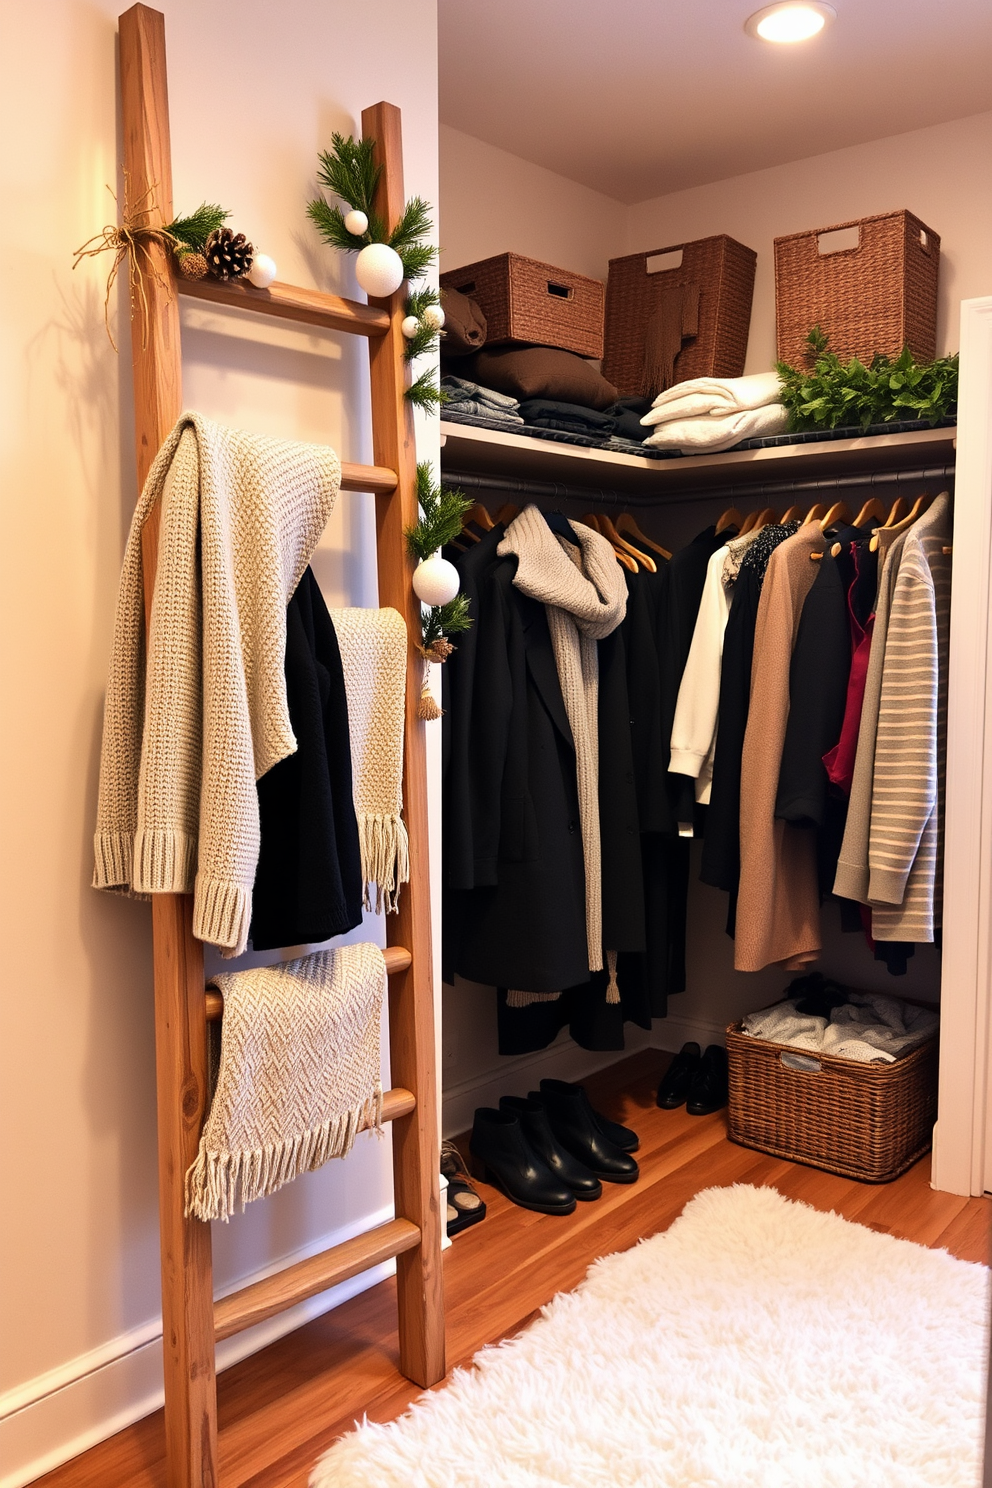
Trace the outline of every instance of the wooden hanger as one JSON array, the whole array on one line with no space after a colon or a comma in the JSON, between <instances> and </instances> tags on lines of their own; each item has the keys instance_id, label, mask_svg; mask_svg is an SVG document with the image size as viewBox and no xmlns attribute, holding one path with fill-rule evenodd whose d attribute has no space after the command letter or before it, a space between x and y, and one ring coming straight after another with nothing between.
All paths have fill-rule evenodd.
<instances>
[{"instance_id":1,"label":"wooden hanger","mask_svg":"<svg viewBox=\"0 0 992 1488\"><path fill-rule=\"evenodd\" d=\"M897 497L893 503L886 520L882 525L888 528L896 526L903 518L906 514L909 508L908 503L904 497Z\"/></svg>"},{"instance_id":2,"label":"wooden hanger","mask_svg":"<svg viewBox=\"0 0 992 1488\"><path fill-rule=\"evenodd\" d=\"M866 528L869 524L874 525L884 524L887 516L887 510L879 499L873 496L865 502L854 521L853 525L859 528Z\"/></svg>"},{"instance_id":3,"label":"wooden hanger","mask_svg":"<svg viewBox=\"0 0 992 1488\"><path fill-rule=\"evenodd\" d=\"M731 527L735 527L740 531L743 525L744 519L735 507L727 508L721 515L715 526L715 532L718 536Z\"/></svg>"},{"instance_id":4,"label":"wooden hanger","mask_svg":"<svg viewBox=\"0 0 992 1488\"><path fill-rule=\"evenodd\" d=\"M506 504L499 509L496 514L495 521L498 524L509 525L519 514L519 507L512 504Z\"/></svg>"},{"instance_id":5,"label":"wooden hanger","mask_svg":"<svg viewBox=\"0 0 992 1488\"><path fill-rule=\"evenodd\" d=\"M602 535L610 542L618 561L628 570L635 573L639 572L639 567L637 561L627 549L628 545L619 546L604 528L604 523L610 520L600 514L588 513L580 519L583 523ZM644 559L645 563L650 560Z\"/></svg>"},{"instance_id":6,"label":"wooden hanger","mask_svg":"<svg viewBox=\"0 0 992 1488\"><path fill-rule=\"evenodd\" d=\"M600 514L599 523L601 533L611 541L616 549L625 552L650 572L657 573L657 565L651 556L629 542L623 537L610 517L604 514Z\"/></svg>"},{"instance_id":7,"label":"wooden hanger","mask_svg":"<svg viewBox=\"0 0 992 1488\"><path fill-rule=\"evenodd\" d=\"M804 509L798 505L792 505L782 514L781 521L783 525L793 522L802 522L804 515Z\"/></svg>"},{"instance_id":8,"label":"wooden hanger","mask_svg":"<svg viewBox=\"0 0 992 1488\"><path fill-rule=\"evenodd\" d=\"M765 508L758 512L753 526L749 530L752 532L760 531L763 527L772 523L777 523L779 519L773 508Z\"/></svg>"},{"instance_id":9,"label":"wooden hanger","mask_svg":"<svg viewBox=\"0 0 992 1488\"><path fill-rule=\"evenodd\" d=\"M495 524L488 510L480 503L475 503L465 514L463 518L463 528L473 522L487 532L492 531Z\"/></svg>"},{"instance_id":10,"label":"wooden hanger","mask_svg":"<svg viewBox=\"0 0 992 1488\"><path fill-rule=\"evenodd\" d=\"M746 535L754 530L758 515L757 511L753 511L746 514L739 530L739 535Z\"/></svg>"},{"instance_id":11,"label":"wooden hanger","mask_svg":"<svg viewBox=\"0 0 992 1488\"><path fill-rule=\"evenodd\" d=\"M808 512L802 524L804 526L814 521L821 521L826 514L827 510L826 506L822 504L815 504Z\"/></svg>"},{"instance_id":12,"label":"wooden hanger","mask_svg":"<svg viewBox=\"0 0 992 1488\"><path fill-rule=\"evenodd\" d=\"M673 556L669 551L642 532L633 516L625 511L617 518L616 527L619 532L629 534L638 547L647 548L668 560Z\"/></svg>"},{"instance_id":13,"label":"wooden hanger","mask_svg":"<svg viewBox=\"0 0 992 1488\"><path fill-rule=\"evenodd\" d=\"M851 526L852 520L850 511L845 502L835 502L827 511L821 521L821 526L824 532L840 522Z\"/></svg>"},{"instance_id":14,"label":"wooden hanger","mask_svg":"<svg viewBox=\"0 0 992 1488\"><path fill-rule=\"evenodd\" d=\"M918 497L911 508L896 522L889 521L885 525L886 530L902 532L908 530L929 507L935 498L931 495L925 493ZM870 549L873 553L879 547L878 528L870 541ZM901 503L904 508L908 507L908 502L903 498L898 498L898 503Z\"/></svg>"}]
</instances>

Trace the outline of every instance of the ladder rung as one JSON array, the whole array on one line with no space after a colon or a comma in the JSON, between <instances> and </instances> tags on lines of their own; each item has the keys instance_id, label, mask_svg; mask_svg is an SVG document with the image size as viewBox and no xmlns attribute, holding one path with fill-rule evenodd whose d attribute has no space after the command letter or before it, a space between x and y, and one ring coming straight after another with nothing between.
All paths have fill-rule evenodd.
<instances>
[{"instance_id":1,"label":"ladder rung","mask_svg":"<svg viewBox=\"0 0 992 1488\"><path fill-rule=\"evenodd\" d=\"M347 490L380 494L388 494L395 490L397 479L396 473L387 467L356 464L341 462L341 489Z\"/></svg>"},{"instance_id":2,"label":"ladder rung","mask_svg":"<svg viewBox=\"0 0 992 1488\"><path fill-rule=\"evenodd\" d=\"M215 1339L219 1341L277 1314L370 1268L416 1247L421 1237L420 1227L405 1219L397 1218L240 1290L214 1303Z\"/></svg>"},{"instance_id":3,"label":"ladder rung","mask_svg":"<svg viewBox=\"0 0 992 1488\"><path fill-rule=\"evenodd\" d=\"M412 960L411 952L404 947L391 946L384 949L383 954L387 976L397 975L410 967ZM206 992L206 1018L207 1022L220 1021L223 1016L223 993L209 986Z\"/></svg>"},{"instance_id":4,"label":"ladder rung","mask_svg":"<svg viewBox=\"0 0 992 1488\"><path fill-rule=\"evenodd\" d=\"M224 282L208 277L194 281L176 277L177 288L181 294L274 317L374 338L384 336L389 326L389 314L381 309L316 290L277 282L262 290L237 282Z\"/></svg>"}]
</instances>

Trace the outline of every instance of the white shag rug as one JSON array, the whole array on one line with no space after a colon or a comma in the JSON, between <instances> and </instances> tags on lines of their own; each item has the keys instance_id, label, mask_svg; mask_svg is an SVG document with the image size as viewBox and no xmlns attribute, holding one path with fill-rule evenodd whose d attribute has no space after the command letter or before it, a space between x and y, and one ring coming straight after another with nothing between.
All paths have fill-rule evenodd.
<instances>
[{"instance_id":1,"label":"white shag rug","mask_svg":"<svg viewBox=\"0 0 992 1488\"><path fill-rule=\"evenodd\" d=\"M988 1270L787 1200L772 1189L738 1185L699 1193L668 1231L595 1263L576 1292L560 1295L516 1338L484 1350L444 1388L423 1396L403 1418L384 1426L365 1422L334 1445L313 1470L311 1488L902 1488L977 1488L980 1482Z\"/></svg>"}]
</instances>

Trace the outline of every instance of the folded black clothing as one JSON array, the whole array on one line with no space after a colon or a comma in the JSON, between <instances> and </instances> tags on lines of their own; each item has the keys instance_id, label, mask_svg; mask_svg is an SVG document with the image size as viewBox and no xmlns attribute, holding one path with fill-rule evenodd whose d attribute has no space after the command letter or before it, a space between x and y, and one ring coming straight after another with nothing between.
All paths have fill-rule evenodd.
<instances>
[{"instance_id":1,"label":"folded black clothing","mask_svg":"<svg viewBox=\"0 0 992 1488\"><path fill-rule=\"evenodd\" d=\"M536 426L561 429L576 433L598 434L607 437L616 431L616 420L589 407L548 399L535 398L520 402L519 411L525 422Z\"/></svg>"},{"instance_id":2,"label":"folded black clothing","mask_svg":"<svg viewBox=\"0 0 992 1488\"><path fill-rule=\"evenodd\" d=\"M342 662L333 623L313 573L308 566L288 606L285 669L289 719L298 744L296 752L277 763L257 781L260 825L260 849L254 888L250 937L255 951L322 942L362 923L363 886L358 826L353 800L349 722Z\"/></svg>"},{"instance_id":3,"label":"folded black clothing","mask_svg":"<svg viewBox=\"0 0 992 1488\"><path fill-rule=\"evenodd\" d=\"M605 410L606 414L616 420L616 434L639 443L644 441L653 431L651 427L643 425L640 420L643 415L648 412L652 405L652 400L645 397L631 397L620 399Z\"/></svg>"}]
</instances>

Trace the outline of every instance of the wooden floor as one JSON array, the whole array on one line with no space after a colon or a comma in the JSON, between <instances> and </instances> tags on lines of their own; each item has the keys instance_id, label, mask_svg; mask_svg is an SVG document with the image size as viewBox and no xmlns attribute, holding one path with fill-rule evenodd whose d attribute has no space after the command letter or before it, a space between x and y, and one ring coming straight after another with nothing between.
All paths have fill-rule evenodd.
<instances>
[{"instance_id":1,"label":"wooden floor","mask_svg":"<svg viewBox=\"0 0 992 1488\"><path fill-rule=\"evenodd\" d=\"M723 1115L692 1119L684 1111L662 1112L654 1105L654 1089L669 1056L651 1050L628 1059L586 1082L597 1106L639 1131L641 1177L634 1187L607 1185L601 1201L583 1204L568 1218L541 1217L515 1207L492 1189L479 1185L490 1208L486 1220L457 1238L445 1257L449 1366L464 1365L481 1345L518 1330L555 1292L576 1286L595 1257L631 1246L640 1238L667 1228L692 1196L705 1187L740 1182L776 1187L784 1196L836 1211L871 1228L949 1251L971 1261L988 1261L992 1199L962 1199L930 1191L928 1158L890 1186L864 1185L747 1151L727 1141ZM304 1488L315 1458L362 1414L383 1422L401 1413L418 1391L398 1375L393 1282L386 1281L225 1372L219 1379L220 1488ZM47 1488L160 1488L164 1483L162 1416L160 1411L37 1481Z\"/></svg>"}]
</instances>

